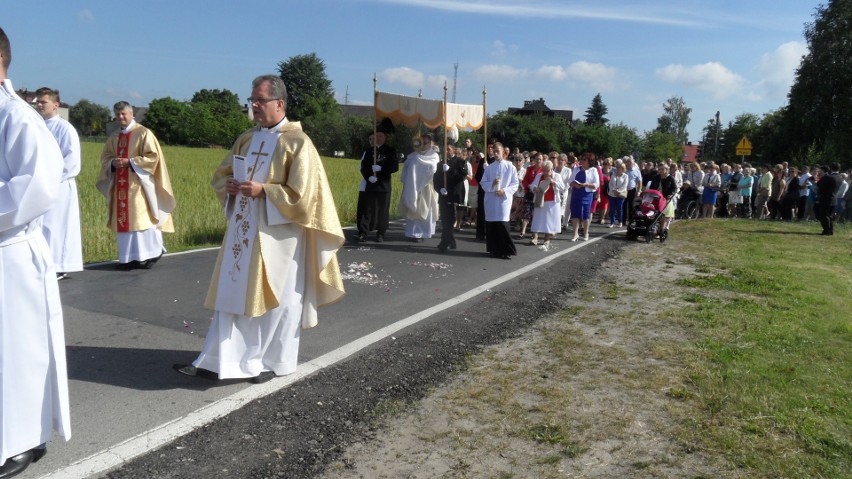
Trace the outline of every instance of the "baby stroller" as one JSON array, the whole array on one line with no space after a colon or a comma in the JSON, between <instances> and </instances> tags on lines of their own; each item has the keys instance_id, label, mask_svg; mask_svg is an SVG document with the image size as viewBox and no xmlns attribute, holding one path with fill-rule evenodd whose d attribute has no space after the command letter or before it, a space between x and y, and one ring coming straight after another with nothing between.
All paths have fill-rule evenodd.
<instances>
[{"instance_id":1,"label":"baby stroller","mask_svg":"<svg viewBox=\"0 0 852 479\"><path fill-rule=\"evenodd\" d=\"M660 191L649 189L643 192L641 199L641 203L636 209L633 218L628 225L626 236L627 240L635 240L638 236L643 236L647 243L651 243L655 237L659 236L661 242L665 242L669 231L661 230L660 223L667 204L667 200Z\"/></svg>"}]
</instances>

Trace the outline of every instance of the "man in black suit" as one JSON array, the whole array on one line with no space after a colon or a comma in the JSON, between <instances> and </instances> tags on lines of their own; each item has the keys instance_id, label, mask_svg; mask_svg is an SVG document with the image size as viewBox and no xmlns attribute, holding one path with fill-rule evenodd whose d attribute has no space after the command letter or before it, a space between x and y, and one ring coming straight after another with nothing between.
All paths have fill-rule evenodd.
<instances>
[{"instance_id":1,"label":"man in black suit","mask_svg":"<svg viewBox=\"0 0 852 479\"><path fill-rule=\"evenodd\" d=\"M466 177L466 165L464 160L456 154L454 146L448 146L447 154L448 160L439 164L433 178L433 186L439 194L439 207L441 226L441 240L437 248L443 253L448 249L456 249L456 243L453 229L455 224L456 208L464 197L464 187L463 182Z\"/></svg>"},{"instance_id":2,"label":"man in black suit","mask_svg":"<svg viewBox=\"0 0 852 479\"><path fill-rule=\"evenodd\" d=\"M839 175L839 165L834 164L830 168L836 175L829 172L829 167L824 167L818 169L818 173L819 179L816 184L817 196L817 201L814 207L816 217L820 222L823 229L821 235L833 236L833 217L835 201L834 196L840 185L838 181Z\"/></svg>"},{"instance_id":3,"label":"man in black suit","mask_svg":"<svg viewBox=\"0 0 852 479\"><path fill-rule=\"evenodd\" d=\"M391 175L399 170L399 163L395 149L386 144L387 133L393 133L383 124L370 139L371 146L362 154L360 170L363 180L363 188L359 195L357 213L358 241L366 242L368 233L372 230L376 229L376 242L383 242L389 224L389 211L391 195Z\"/></svg>"}]
</instances>

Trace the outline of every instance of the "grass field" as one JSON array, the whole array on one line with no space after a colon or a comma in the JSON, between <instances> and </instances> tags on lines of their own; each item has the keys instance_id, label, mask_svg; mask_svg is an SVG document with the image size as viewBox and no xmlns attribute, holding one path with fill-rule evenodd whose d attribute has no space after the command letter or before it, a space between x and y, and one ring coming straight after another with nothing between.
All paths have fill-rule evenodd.
<instances>
[{"instance_id":1,"label":"grass field","mask_svg":"<svg viewBox=\"0 0 852 479\"><path fill-rule=\"evenodd\" d=\"M174 218L176 233L165 235L166 248L172 252L210 246L218 246L224 233L225 220L219 203L209 185L214 171L227 154L225 149L176 147L164 146L164 152L172 181L177 203ZM114 234L106 228L106 200L95 188L103 143L82 142L82 170L77 179L80 202L84 262L89 263L116 259L117 253ZM356 210L358 189L361 179L358 169L359 162L348 159L322 157L342 225L354 225ZM396 174L390 216L395 217L401 187Z\"/></svg>"},{"instance_id":2,"label":"grass field","mask_svg":"<svg viewBox=\"0 0 852 479\"><path fill-rule=\"evenodd\" d=\"M852 477L852 315L849 304L852 287L852 249L847 225L838 226L834 237L821 237L816 223L737 221L694 222L676 230L681 247L694 244L697 268L710 274L685 280L683 285L695 290L684 299L690 305L683 310L683 318L702 331L703 339L690 346L691 359L682 398L691 408L683 409L684 437L730 459L733 463L762 477Z\"/></svg>"}]
</instances>

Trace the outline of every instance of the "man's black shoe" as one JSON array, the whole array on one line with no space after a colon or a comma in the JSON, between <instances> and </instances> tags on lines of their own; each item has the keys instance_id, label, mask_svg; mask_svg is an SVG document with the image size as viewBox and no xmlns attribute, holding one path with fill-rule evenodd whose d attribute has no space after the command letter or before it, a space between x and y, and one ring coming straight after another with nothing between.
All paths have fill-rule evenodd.
<instances>
[{"instance_id":1,"label":"man's black shoe","mask_svg":"<svg viewBox=\"0 0 852 479\"><path fill-rule=\"evenodd\" d=\"M275 373L271 371L263 371L258 375L252 378L250 378L250 382L254 384L259 384L267 382L275 378Z\"/></svg>"},{"instance_id":2,"label":"man's black shoe","mask_svg":"<svg viewBox=\"0 0 852 479\"><path fill-rule=\"evenodd\" d=\"M358 235L357 240L359 242L366 242L367 240L367 235L363 233L362 233Z\"/></svg>"},{"instance_id":3,"label":"man's black shoe","mask_svg":"<svg viewBox=\"0 0 852 479\"><path fill-rule=\"evenodd\" d=\"M0 468L0 479L10 478L19 474L25 470L34 460L34 450L30 450L23 453L10 457Z\"/></svg>"},{"instance_id":4,"label":"man's black shoe","mask_svg":"<svg viewBox=\"0 0 852 479\"><path fill-rule=\"evenodd\" d=\"M382 234L377 234L375 242L380 243L384 242L384 235Z\"/></svg>"},{"instance_id":5,"label":"man's black shoe","mask_svg":"<svg viewBox=\"0 0 852 479\"><path fill-rule=\"evenodd\" d=\"M174 364L173 369L182 374L189 376L194 377L198 375L198 369L194 366L190 364Z\"/></svg>"}]
</instances>

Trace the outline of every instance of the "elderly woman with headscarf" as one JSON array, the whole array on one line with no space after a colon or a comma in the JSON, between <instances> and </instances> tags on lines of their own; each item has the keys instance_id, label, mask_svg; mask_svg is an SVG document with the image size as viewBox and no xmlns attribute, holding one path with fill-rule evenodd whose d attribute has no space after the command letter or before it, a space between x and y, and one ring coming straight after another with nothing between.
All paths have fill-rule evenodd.
<instances>
[{"instance_id":1,"label":"elderly woman with headscarf","mask_svg":"<svg viewBox=\"0 0 852 479\"><path fill-rule=\"evenodd\" d=\"M569 180L569 185L571 189L571 200L570 204L572 225L574 234L571 241L577 241L579 237L579 228L582 220L584 235L583 240L588 240L591 216L591 208L594 195L600 186L600 180L595 164L595 154L587 152L581 155L579 165L575 167Z\"/></svg>"},{"instance_id":2,"label":"elderly woman with headscarf","mask_svg":"<svg viewBox=\"0 0 852 479\"><path fill-rule=\"evenodd\" d=\"M542 170L534 179L530 186L534 193L534 205L535 209L532 220L531 229L533 233L530 244L538 245L538 234L544 234L544 247L550 247L550 238L561 231L561 196L566 188L561 176L553 171L554 166L551 160L545 160L542 166Z\"/></svg>"}]
</instances>

